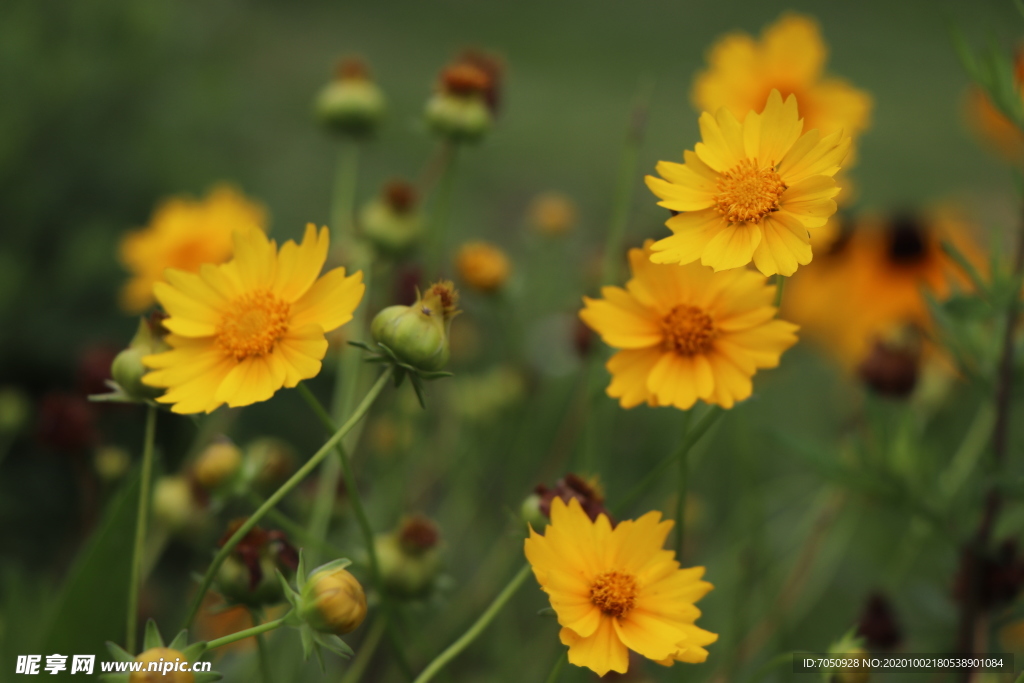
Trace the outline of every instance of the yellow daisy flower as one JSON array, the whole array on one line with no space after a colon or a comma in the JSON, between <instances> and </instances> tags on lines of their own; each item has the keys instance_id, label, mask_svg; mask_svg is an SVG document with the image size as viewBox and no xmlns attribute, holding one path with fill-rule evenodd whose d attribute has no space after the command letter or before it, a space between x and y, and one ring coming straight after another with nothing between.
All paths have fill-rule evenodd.
<instances>
[{"instance_id":1,"label":"yellow daisy flower","mask_svg":"<svg viewBox=\"0 0 1024 683\"><path fill-rule=\"evenodd\" d=\"M665 222L674 234L655 243L652 258L656 263L689 263L698 260L717 271L745 266L752 261L763 274L790 275L811 261L812 253L808 229L823 227L838 208L833 198L840 191L833 178L849 149L851 140L840 131L822 137L816 129L804 133L795 96L783 101L779 91L773 90L762 113L749 112L741 122L725 107L714 115L704 112L699 121L703 141L684 153L684 164L661 161L656 167L663 179L647 175L646 182L651 191L661 199L659 205L679 213Z\"/></svg>"},{"instance_id":2,"label":"yellow daisy flower","mask_svg":"<svg viewBox=\"0 0 1024 683\"><path fill-rule=\"evenodd\" d=\"M777 88L784 96L795 95L808 129L817 129L826 135L841 130L855 137L868 126L872 105L871 96L841 79L822 76L828 53L817 22L810 17L788 13L764 30L760 43L746 33L734 33L721 38L712 48L708 56L709 68L697 76L692 93L693 104L701 111L715 111L726 106L736 118L742 119L747 112L759 110L772 90Z\"/></svg>"},{"instance_id":3,"label":"yellow daisy flower","mask_svg":"<svg viewBox=\"0 0 1024 683\"><path fill-rule=\"evenodd\" d=\"M144 363L153 370L142 379L149 386L168 388L158 401L172 404L174 413L210 412L225 403L234 408L269 399L278 389L295 387L300 380L317 376L328 345L325 334L349 321L365 290L361 271L347 277L344 268L333 269L318 279L328 252L328 230L309 224L301 245L289 240L280 249L258 229L235 233L234 259L222 265L204 264L198 274L170 269L154 287L155 295L170 317L162 323L171 333L166 338L172 350L144 357Z\"/></svg>"},{"instance_id":4,"label":"yellow daisy flower","mask_svg":"<svg viewBox=\"0 0 1024 683\"><path fill-rule=\"evenodd\" d=\"M232 256L232 234L239 229L255 227L265 231L267 220L265 207L248 199L228 184L215 187L202 201L179 197L166 200L157 207L148 225L143 229L126 234L121 241L119 249L120 260L133 275L121 292L121 306L129 313L141 312L154 302L153 284L162 280L165 269L172 268L195 273L203 263L222 263Z\"/></svg>"},{"instance_id":5,"label":"yellow daisy flower","mask_svg":"<svg viewBox=\"0 0 1024 683\"><path fill-rule=\"evenodd\" d=\"M592 522L575 498L567 504L559 496L552 499L550 523L542 536L531 528L524 552L540 585L547 594L561 626L560 639L568 648L569 661L577 666L588 667L602 677L610 671L627 672L629 650L668 666L675 662L702 663L709 655L704 647L716 641L718 636L694 625L701 612L694 604L714 587L702 579L704 567L681 569L673 551L662 549L673 522L661 520L661 513L652 510L638 519L620 522L614 529L604 513Z\"/></svg>"},{"instance_id":6,"label":"yellow daisy flower","mask_svg":"<svg viewBox=\"0 0 1024 683\"><path fill-rule=\"evenodd\" d=\"M699 265L660 265L651 262L651 240L641 249L630 249L629 258L633 276L623 289L615 286L602 288L603 299L584 298L585 307L579 317L611 346L621 349L606 364L613 377L606 393L628 409L643 403L653 406L673 406L686 411L698 400L728 408L752 395L752 377L759 368L777 367L781 354L796 342L797 326L774 318L777 309L772 304L776 287L766 284L765 278L745 268L718 273Z\"/></svg>"}]
</instances>

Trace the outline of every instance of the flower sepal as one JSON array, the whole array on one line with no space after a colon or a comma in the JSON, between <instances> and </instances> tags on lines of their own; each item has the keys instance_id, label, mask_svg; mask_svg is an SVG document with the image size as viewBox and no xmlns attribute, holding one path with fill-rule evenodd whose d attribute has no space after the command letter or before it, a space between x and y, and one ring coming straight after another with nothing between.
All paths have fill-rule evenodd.
<instances>
[{"instance_id":1,"label":"flower sepal","mask_svg":"<svg viewBox=\"0 0 1024 683\"><path fill-rule=\"evenodd\" d=\"M375 342L374 347L366 343L357 341L348 341L350 345L362 349L371 355L364 360L370 363L381 363L393 365L394 385L400 387L407 375L408 376L421 407L425 409L424 389L423 382L454 376L452 372L439 370L429 371L420 369L405 362L394 353L385 343Z\"/></svg>"},{"instance_id":2,"label":"flower sepal","mask_svg":"<svg viewBox=\"0 0 1024 683\"><path fill-rule=\"evenodd\" d=\"M147 621L143 642L143 651L138 655L133 655L111 641L106 643L110 655L116 662L156 662L162 659L168 663L179 657L190 664L195 664L207 650L207 642L201 641L189 644L187 630L181 630L169 644L165 642L154 619ZM223 675L217 671L199 672L186 672L170 670L162 673L161 678L170 683L177 683L187 681L198 683L211 683L222 679ZM130 671L100 675L99 680L108 683L129 683L131 676Z\"/></svg>"},{"instance_id":3,"label":"flower sepal","mask_svg":"<svg viewBox=\"0 0 1024 683\"><path fill-rule=\"evenodd\" d=\"M292 608L285 620L285 625L299 629L304 660L308 660L315 653L322 672L326 672L322 649L326 649L345 659L351 658L354 654L352 648L337 635L316 630L306 616L304 595L310 577L319 572L343 569L352 564L348 558L342 558L326 563L307 573L304 556L300 550L298 568L295 575L297 590L293 588L285 576L278 570L278 578L286 599Z\"/></svg>"}]
</instances>

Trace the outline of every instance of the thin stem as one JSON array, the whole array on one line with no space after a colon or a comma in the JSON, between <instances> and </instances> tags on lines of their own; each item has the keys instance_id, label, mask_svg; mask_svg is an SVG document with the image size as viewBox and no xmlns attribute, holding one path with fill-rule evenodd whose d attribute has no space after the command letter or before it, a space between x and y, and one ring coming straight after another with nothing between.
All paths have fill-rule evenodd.
<instances>
[{"instance_id":1,"label":"thin stem","mask_svg":"<svg viewBox=\"0 0 1024 683\"><path fill-rule=\"evenodd\" d=\"M369 631L363 641L359 650L340 683L357 683L362 676L372 659L386 629L386 617L378 616L372 624Z\"/></svg>"},{"instance_id":2,"label":"thin stem","mask_svg":"<svg viewBox=\"0 0 1024 683\"><path fill-rule=\"evenodd\" d=\"M775 277L775 281L776 291L773 305L777 308L780 308L782 303L784 287L785 287L786 277L778 273Z\"/></svg>"},{"instance_id":3,"label":"thin stem","mask_svg":"<svg viewBox=\"0 0 1024 683\"><path fill-rule=\"evenodd\" d=\"M546 683L556 683L560 675L562 669L564 665L568 660L567 652L561 652L552 667L548 676L546 679Z\"/></svg>"},{"instance_id":4,"label":"thin stem","mask_svg":"<svg viewBox=\"0 0 1024 683\"><path fill-rule=\"evenodd\" d=\"M718 406L712 406L688 432L686 437L680 444L676 451L665 458L649 471L647 475L624 496L614 508L614 512L618 513L625 509L644 493L653 483L659 481L666 470L677 460L687 453L693 447L725 411Z\"/></svg>"},{"instance_id":5,"label":"thin stem","mask_svg":"<svg viewBox=\"0 0 1024 683\"><path fill-rule=\"evenodd\" d=\"M260 624L244 630L207 642L207 650L213 649L234 643L249 637L271 631L283 625L288 616L287 614L278 619Z\"/></svg>"},{"instance_id":6,"label":"thin stem","mask_svg":"<svg viewBox=\"0 0 1024 683\"><path fill-rule=\"evenodd\" d=\"M427 265L427 273L429 277L438 277L442 271L449 225L451 221L451 208L459 149L458 143L444 142L445 148L443 155L443 168L437 191L428 222L427 237L428 242Z\"/></svg>"},{"instance_id":7,"label":"thin stem","mask_svg":"<svg viewBox=\"0 0 1024 683\"><path fill-rule=\"evenodd\" d=\"M338 243L344 244L355 239L354 209L359 163L360 144L353 142L343 142L339 152L334 188L332 194L330 218Z\"/></svg>"},{"instance_id":8,"label":"thin stem","mask_svg":"<svg viewBox=\"0 0 1024 683\"><path fill-rule=\"evenodd\" d=\"M683 434L679 449L677 453L679 471L678 476L677 496L675 521L676 525L675 534L676 538L677 560L682 562L685 539L686 511L686 504L688 495L689 473L688 453L692 444L688 444L688 438L692 416L692 411L685 411L683 422Z\"/></svg>"},{"instance_id":9,"label":"thin stem","mask_svg":"<svg viewBox=\"0 0 1024 683\"><path fill-rule=\"evenodd\" d=\"M332 544L312 537L309 532L296 522L276 509L272 509L267 512L267 518L291 536L306 546L316 547L334 557L340 557L345 555L345 551ZM250 491L248 498L257 509L267 501L255 491ZM312 561L307 563L313 565Z\"/></svg>"},{"instance_id":10,"label":"thin stem","mask_svg":"<svg viewBox=\"0 0 1024 683\"><path fill-rule=\"evenodd\" d=\"M977 624L982 614L981 593L985 579L982 565L985 559L992 532L1002 508L1002 496L995 484L987 494L978 528L965 550L962 575L967 592L962 604L957 637L958 651L964 653L975 653ZM992 450L997 471L1001 469L1007 457L1010 442L1009 437L1014 369L1014 345L1021 298L1015 294L1008 299L995 394L995 421L992 437ZM1019 282L1024 268L1024 222L1021 222L1012 273L1015 282ZM969 681L972 675L972 669L963 669L962 680Z\"/></svg>"},{"instance_id":11,"label":"thin stem","mask_svg":"<svg viewBox=\"0 0 1024 683\"><path fill-rule=\"evenodd\" d=\"M271 683L272 678L265 638L262 632L255 635L257 646L259 664L263 683ZM263 615L261 611L256 609L250 609L250 614L254 625L259 625L263 620Z\"/></svg>"},{"instance_id":12,"label":"thin stem","mask_svg":"<svg viewBox=\"0 0 1024 683\"><path fill-rule=\"evenodd\" d=\"M395 628L394 617L395 611L381 577L375 542L375 537L359 493L349 458L342 444L338 441L335 447L341 467L350 501L363 537L369 562L372 581L381 597L382 605L387 616L388 632L396 651L399 665L411 678L412 671L404 655L402 639ZM327 411L312 392L303 384L299 384L300 393L328 431L332 430L334 423ZM390 374L390 368L385 374Z\"/></svg>"},{"instance_id":13,"label":"thin stem","mask_svg":"<svg viewBox=\"0 0 1024 683\"><path fill-rule=\"evenodd\" d=\"M303 466L276 491L245 521L228 541L221 547L207 571L191 604L183 628L189 628L197 615L202 601L210 587L218 570L234 548L257 523L324 460L358 421L364 417L391 377L392 369L389 365L381 375L352 415Z\"/></svg>"},{"instance_id":14,"label":"thin stem","mask_svg":"<svg viewBox=\"0 0 1024 683\"><path fill-rule=\"evenodd\" d=\"M531 574L531 566L527 563L516 574L472 626L459 638L433 660L415 680L414 683L425 683L433 678L440 670L465 649L481 634L518 590Z\"/></svg>"},{"instance_id":15,"label":"thin stem","mask_svg":"<svg viewBox=\"0 0 1024 683\"><path fill-rule=\"evenodd\" d=\"M146 416L141 475L135 534L129 585L126 640L126 650L130 653L135 653L138 610L138 598L142 583L141 576L143 553L147 532L147 519L149 511L155 437L156 411L155 406L148 406Z\"/></svg>"}]
</instances>

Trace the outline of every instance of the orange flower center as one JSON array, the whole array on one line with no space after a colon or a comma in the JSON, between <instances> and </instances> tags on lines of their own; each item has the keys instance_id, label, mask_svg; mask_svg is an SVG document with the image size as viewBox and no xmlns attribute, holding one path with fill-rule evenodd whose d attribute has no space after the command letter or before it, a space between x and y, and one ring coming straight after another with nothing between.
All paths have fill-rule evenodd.
<instances>
[{"instance_id":1,"label":"orange flower center","mask_svg":"<svg viewBox=\"0 0 1024 683\"><path fill-rule=\"evenodd\" d=\"M269 291L261 290L248 293L232 302L230 312L224 314L216 334L216 342L219 347L240 361L250 357L261 356L270 353L278 341L283 338L288 329L290 305L279 299Z\"/></svg>"},{"instance_id":2,"label":"orange flower center","mask_svg":"<svg viewBox=\"0 0 1024 683\"><path fill-rule=\"evenodd\" d=\"M766 168L761 168L756 159L744 159L732 169L720 175L717 185L718 192L714 196L715 208L731 223L751 222L756 223L772 212L779 210L781 196L787 188L781 177L776 171L773 164Z\"/></svg>"},{"instance_id":3,"label":"orange flower center","mask_svg":"<svg viewBox=\"0 0 1024 683\"><path fill-rule=\"evenodd\" d=\"M636 580L633 575L612 570L598 576L590 586L590 598L592 603L600 609L604 614L615 617L625 616L635 605L638 589Z\"/></svg>"},{"instance_id":4,"label":"orange flower center","mask_svg":"<svg viewBox=\"0 0 1024 683\"><path fill-rule=\"evenodd\" d=\"M677 305L663 319L661 325L664 337L663 344L667 350L671 350L684 355L690 356L709 352L718 333L710 316L699 307L684 305Z\"/></svg>"}]
</instances>

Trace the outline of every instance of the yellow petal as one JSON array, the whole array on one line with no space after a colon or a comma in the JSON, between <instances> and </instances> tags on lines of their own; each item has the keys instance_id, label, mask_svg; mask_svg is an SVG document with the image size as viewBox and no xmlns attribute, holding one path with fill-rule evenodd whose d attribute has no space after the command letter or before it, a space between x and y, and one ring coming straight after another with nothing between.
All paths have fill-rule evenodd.
<instances>
[{"instance_id":1,"label":"yellow petal","mask_svg":"<svg viewBox=\"0 0 1024 683\"><path fill-rule=\"evenodd\" d=\"M650 258L654 263L663 264L671 263L686 264L700 259L711 241L727 224L715 209L707 209L702 211L683 213L669 219L665 224L674 232L672 236L664 238L653 244Z\"/></svg>"},{"instance_id":2,"label":"yellow petal","mask_svg":"<svg viewBox=\"0 0 1024 683\"><path fill-rule=\"evenodd\" d=\"M743 123L744 141L746 156L757 160L762 167L773 166L779 162L799 138L803 129L803 123L798 114L797 99L791 94L784 102L778 90L772 89L762 113L749 113Z\"/></svg>"},{"instance_id":3,"label":"yellow petal","mask_svg":"<svg viewBox=\"0 0 1024 683\"><path fill-rule=\"evenodd\" d=\"M261 230L253 228L246 230L237 230L234 235L234 258L231 263L237 271L241 283L246 290L270 289L274 282L276 271L276 247Z\"/></svg>"},{"instance_id":4,"label":"yellow petal","mask_svg":"<svg viewBox=\"0 0 1024 683\"><path fill-rule=\"evenodd\" d=\"M610 671L625 673L628 669L628 651L617 635L611 618L603 617L595 633L587 637L581 637L570 629L562 628L560 632L560 641L569 648L568 655L569 662L577 666L589 668L602 677Z\"/></svg>"},{"instance_id":5,"label":"yellow petal","mask_svg":"<svg viewBox=\"0 0 1024 683\"><path fill-rule=\"evenodd\" d=\"M651 371L648 381L648 391L656 397L658 404L666 406L670 405L683 410L689 410L697 400L696 386L691 359L673 352L663 353L661 358Z\"/></svg>"},{"instance_id":6,"label":"yellow petal","mask_svg":"<svg viewBox=\"0 0 1024 683\"><path fill-rule=\"evenodd\" d=\"M326 332L333 330L350 321L364 294L363 273L360 271L346 278L345 268L336 268L327 273L313 284L298 301L293 304L292 324L298 326L317 324Z\"/></svg>"},{"instance_id":7,"label":"yellow petal","mask_svg":"<svg viewBox=\"0 0 1024 683\"><path fill-rule=\"evenodd\" d=\"M612 375L612 380L607 389L608 396L619 399L620 407L628 409L649 401L651 395L647 388L647 379L652 369L663 353L657 346L645 349L620 351L610 358L606 367Z\"/></svg>"},{"instance_id":8,"label":"yellow petal","mask_svg":"<svg viewBox=\"0 0 1024 683\"><path fill-rule=\"evenodd\" d=\"M805 265L811 261L812 255L809 236L806 227L795 217L786 215L784 211L780 211L765 218L762 222L763 236L753 255L753 261L760 272L764 275L780 274L788 277L797 271L798 265Z\"/></svg>"},{"instance_id":9,"label":"yellow petal","mask_svg":"<svg viewBox=\"0 0 1024 683\"><path fill-rule=\"evenodd\" d=\"M601 292L605 299L592 299L584 297L584 309L580 311L579 316L585 323L601 336L605 343L618 348L644 348L662 343L663 335L657 314L641 304L627 292L617 287L604 287Z\"/></svg>"},{"instance_id":10,"label":"yellow petal","mask_svg":"<svg viewBox=\"0 0 1024 683\"><path fill-rule=\"evenodd\" d=\"M712 267L716 271L742 267L751 262L752 258L762 239L762 231L759 224L743 223L733 223L721 226L705 247L701 257L701 264Z\"/></svg>"},{"instance_id":11,"label":"yellow petal","mask_svg":"<svg viewBox=\"0 0 1024 683\"><path fill-rule=\"evenodd\" d=\"M839 193L840 189L832 177L824 175L816 175L807 178L787 189L783 195L781 202L782 209L787 213L796 216L806 228L822 227L836 211L837 206L833 198Z\"/></svg>"},{"instance_id":12,"label":"yellow petal","mask_svg":"<svg viewBox=\"0 0 1024 683\"><path fill-rule=\"evenodd\" d=\"M290 239L281 248L277 258L277 266L273 290L282 300L292 302L302 297L317 279L325 263L329 247L329 232L325 226L318 233L316 227L311 223L306 226L303 241L299 245ZM325 327L325 330L334 329Z\"/></svg>"},{"instance_id":13,"label":"yellow petal","mask_svg":"<svg viewBox=\"0 0 1024 683\"><path fill-rule=\"evenodd\" d=\"M707 166L720 173L727 171L735 167L744 156L742 126L733 114L723 107L713 116L705 111L698 120L703 142L695 144L695 153Z\"/></svg>"},{"instance_id":14,"label":"yellow petal","mask_svg":"<svg viewBox=\"0 0 1024 683\"><path fill-rule=\"evenodd\" d=\"M261 357L249 357L240 362L229 372L215 392L214 398L219 402L227 403L231 407L237 407L244 406L269 399L282 385L274 381L274 376L267 362Z\"/></svg>"}]
</instances>

